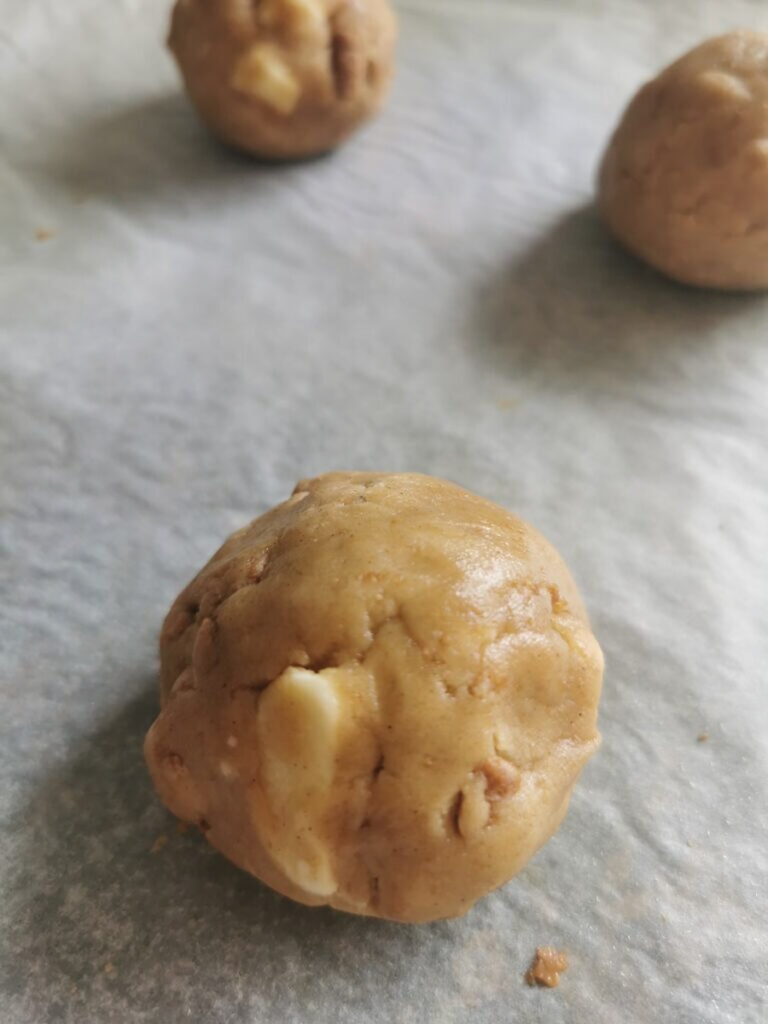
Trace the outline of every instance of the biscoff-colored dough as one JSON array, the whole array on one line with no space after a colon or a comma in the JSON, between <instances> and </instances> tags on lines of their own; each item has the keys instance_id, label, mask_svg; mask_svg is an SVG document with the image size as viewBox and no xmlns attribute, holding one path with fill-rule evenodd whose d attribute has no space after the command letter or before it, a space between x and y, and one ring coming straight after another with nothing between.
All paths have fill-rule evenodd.
<instances>
[{"instance_id":1,"label":"biscoff-colored dough","mask_svg":"<svg viewBox=\"0 0 768 1024\"><path fill-rule=\"evenodd\" d=\"M416 474L333 473L299 484L291 498L232 536L178 597L165 620L161 638L161 712L145 740L147 761L160 798L179 819L200 824L210 842L230 859L294 901L407 922L420 922L463 914L479 898L512 877L556 830L566 811L574 781L599 742L595 723L604 663L574 582L559 556L537 531L498 506L447 482Z\"/></svg>"},{"instance_id":2,"label":"biscoff-colored dough","mask_svg":"<svg viewBox=\"0 0 768 1024\"><path fill-rule=\"evenodd\" d=\"M176 0L168 43L178 62L189 95L204 122L220 139L261 157L283 159L311 156L334 148L381 107L392 76L396 21L388 0Z\"/></svg>"},{"instance_id":3,"label":"biscoff-colored dough","mask_svg":"<svg viewBox=\"0 0 768 1024\"><path fill-rule=\"evenodd\" d=\"M695 48L642 88L630 104L606 151L599 177L599 202L603 217L617 238L637 255L672 278L694 285L737 290L768 288L768 34L742 31L712 39Z\"/></svg>"},{"instance_id":4,"label":"biscoff-colored dough","mask_svg":"<svg viewBox=\"0 0 768 1024\"><path fill-rule=\"evenodd\" d=\"M558 987L561 974L568 970L569 963L567 954L552 947L538 947L532 963L525 975L526 983L531 987L536 986L550 988Z\"/></svg>"}]
</instances>

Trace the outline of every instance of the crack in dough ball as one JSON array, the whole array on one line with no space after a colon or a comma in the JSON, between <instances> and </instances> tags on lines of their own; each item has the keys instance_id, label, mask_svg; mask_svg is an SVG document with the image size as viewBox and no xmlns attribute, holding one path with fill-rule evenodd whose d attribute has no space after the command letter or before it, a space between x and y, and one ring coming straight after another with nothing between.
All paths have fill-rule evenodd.
<instances>
[{"instance_id":1,"label":"crack in dough ball","mask_svg":"<svg viewBox=\"0 0 768 1024\"><path fill-rule=\"evenodd\" d=\"M176 816L200 825L211 843L234 862L295 901L410 923L460 915L485 894L509 880L559 827L579 772L599 743L596 721L604 662L573 580L558 554L536 531L501 508L447 482L420 475L335 473L299 484L291 498L232 536L175 601L164 623L161 639L161 712L146 738L146 758L160 798Z\"/></svg>"},{"instance_id":2,"label":"crack in dough ball","mask_svg":"<svg viewBox=\"0 0 768 1024\"><path fill-rule=\"evenodd\" d=\"M226 142L259 156L279 159L298 158L325 152L339 144L382 106L392 77L396 22L388 0L176 0L168 43L178 62L190 98L210 130Z\"/></svg>"},{"instance_id":3,"label":"crack in dough ball","mask_svg":"<svg viewBox=\"0 0 768 1024\"><path fill-rule=\"evenodd\" d=\"M768 288L768 34L740 31L703 42L643 87L631 102L608 147L599 175L599 202L605 222L620 241L635 254L675 280L699 286L739 290Z\"/></svg>"}]
</instances>

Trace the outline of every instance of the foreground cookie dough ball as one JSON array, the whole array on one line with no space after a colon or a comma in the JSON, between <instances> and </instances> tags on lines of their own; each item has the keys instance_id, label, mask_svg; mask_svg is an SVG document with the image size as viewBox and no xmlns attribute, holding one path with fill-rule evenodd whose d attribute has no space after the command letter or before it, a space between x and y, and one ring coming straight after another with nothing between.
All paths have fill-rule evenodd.
<instances>
[{"instance_id":1,"label":"foreground cookie dough ball","mask_svg":"<svg viewBox=\"0 0 768 1024\"><path fill-rule=\"evenodd\" d=\"M709 40L687 54L642 88L628 108L605 154L599 179L599 200L603 217L618 239L637 255L674 279L695 285L738 290L768 287L768 34L743 31Z\"/></svg>"},{"instance_id":2,"label":"foreground cookie dough ball","mask_svg":"<svg viewBox=\"0 0 768 1024\"><path fill-rule=\"evenodd\" d=\"M419 475L335 473L299 484L291 498L231 537L175 601L161 632L161 712L146 738L146 756L157 789L166 806L181 819L199 824L212 844L237 864L296 901L407 922L462 915L477 899L512 877L559 826L578 773L599 743L595 724L604 662L574 583L559 555L536 531L498 506L443 481Z\"/></svg>"},{"instance_id":3,"label":"foreground cookie dough ball","mask_svg":"<svg viewBox=\"0 0 768 1024\"><path fill-rule=\"evenodd\" d=\"M179 63L188 93L205 124L224 141L260 156L271 158L296 158L325 152L336 146L381 106L391 81L396 25L388 0L177 0L173 13L169 45Z\"/></svg>"}]
</instances>

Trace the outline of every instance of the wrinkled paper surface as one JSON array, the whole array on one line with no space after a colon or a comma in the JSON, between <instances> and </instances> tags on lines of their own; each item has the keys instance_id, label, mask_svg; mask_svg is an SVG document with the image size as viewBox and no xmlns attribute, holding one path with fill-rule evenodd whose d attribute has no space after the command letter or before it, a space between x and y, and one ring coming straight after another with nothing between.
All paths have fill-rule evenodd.
<instances>
[{"instance_id":1,"label":"wrinkled paper surface","mask_svg":"<svg viewBox=\"0 0 768 1024\"><path fill-rule=\"evenodd\" d=\"M768 298L700 293L667 283L617 250L590 209L596 160L622 107L643 79L704 36L738 25L768 26L759 1L405 2L397 83L387 112L335 156L295 166L261 167L217 147L197 124L161 44L168 11L154 0L0 0L0 518L2 1006L3 1024L102 1024L192 1020L216 1024L600 1023L755 1024L766 1019L768 459ZM155 712L156 633L169 602L226 534L287 495L297 478L333 468L421 470L454 479L529 518L558 546L579 580L607 657L601 751L584 773L564 828L517 879L459 921L409 928L292 906L228 864L195 834L181 835L153 795L141 758L141 739ZM557 991L529 990L522 979L537 944L567 949L571 964Z\"/></svg>"}]
</instances>

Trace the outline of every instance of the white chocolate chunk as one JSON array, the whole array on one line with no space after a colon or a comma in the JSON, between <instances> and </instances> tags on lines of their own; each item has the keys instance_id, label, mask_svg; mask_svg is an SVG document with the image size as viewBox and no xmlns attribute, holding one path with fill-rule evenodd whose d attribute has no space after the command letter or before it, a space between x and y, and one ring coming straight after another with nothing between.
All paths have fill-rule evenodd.
<instances>
[{"instance_id":1,"label":"white chocolate chunk","mask_svg":"<svg viewBox=\"0 0 768 1024\"><path fill-rule=\"evenodd\" d=\"M761 160L768 160L768 138L762 137L754 140L750 145L750 152L756 157Z\"/></svg>"},{"instance_id":2,"label":"white chocolate chunk","mask_svg":"<svg viewBox=\"0 0 768 1024\"><path fill-rule=\"evenodd\" d=\"M306 804L326 796L332 782L340 711L340 701L332 670L318 673L300 667L290 667L267 688L259 704L259 739L263 765L270 790L279 801L291 800Z\"/></svg>"},{"instance_id":3,"label":"white chocolate chunk","mask_svg":"<svg viewBox=\"0 0 768 1024\"><path fill-rule=\"evenodd\" d=\"M273 815L273 825L269 827L268 847L274 859L286 876L303 890L319 896L331 896L338 887L333 874L328 844L322 840L322 817L330 798L336 760L341 704L332 669L317 674L303 668L290 667L269 686L260 701L258 716L258 736L265 793Z\"/></svg>"},{"instance_id":4,"label":"white chocolate chunk","mask_svg":"<svg viewBox=\"0 0 768 1024\"><path fill-rule=\"evenodd\" d=\"M236 62L230 81L231 87L237 92L250 98L257 99L279 113L285 115L292 113L298 103L301 92L300 84L286 62L274 47L258 43L245 52Z\"/></svg>"},{"instance_id":5,"label":"white chocolate chunk","mask_svg":"<svg viewBox=\"0 0 768 1024\"><path fill-rule=\"evenodd\" d=\"M284 28L292 34L299 36L313 36L325 34L326 28L326 19L322 5L316 0L263 0L259 12L260 21L266 27L273 27Z\"/></svg>"},{"instance_id":6,"label":"white chocolate chunk","mask_svg":"<svg viewBox=\"0 0 768 1024\"><path fill-rule=\"evenodd\" d=\"M742 78L724 71L713 69L701 73L698 77L698 83L711 94L720 98L741 101L748 101L752 98L752 94L748 86Z\"/></svg>"}]
</instances>

